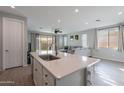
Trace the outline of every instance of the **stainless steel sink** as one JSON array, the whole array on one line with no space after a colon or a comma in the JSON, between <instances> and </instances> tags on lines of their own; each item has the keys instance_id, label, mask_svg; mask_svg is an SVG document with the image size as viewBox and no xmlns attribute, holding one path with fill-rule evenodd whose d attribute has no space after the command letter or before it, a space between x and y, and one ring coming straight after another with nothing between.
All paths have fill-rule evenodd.
<instances>
[{"instance_id":1,"label":"stainless steel sink","mask_svg":"<svg viewBox=\"0 0 124 93\"><path fill-rule=\"evenodd\" d=\"M60 59L60 58L50 54L46 54L48 55L40 55L39 57L44 60L49 61Z\"/></svg>"}]
</instances>

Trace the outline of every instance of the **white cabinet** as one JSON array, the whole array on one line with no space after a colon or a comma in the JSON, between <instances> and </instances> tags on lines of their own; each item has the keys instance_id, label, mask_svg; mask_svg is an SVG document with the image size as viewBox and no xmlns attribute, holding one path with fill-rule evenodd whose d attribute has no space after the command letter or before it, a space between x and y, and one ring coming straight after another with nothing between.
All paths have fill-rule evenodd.
<instances>
[{"instance_id":1,"label":"white cabinet","mask_svg":"<svg viewBox=\"0 0 124 93\"><path fill-rule=\"evenodd\" d=\"M86 73L87 85L90 86L94 85L94 81L95 73L95 65L93 65L88 67L87 66Z\"/></svg>"},{"instance_id":2,"label":"white cabinet","mask_svg":"<svg viewBox=\"0 0 124 93\"><path fill-rule=\"evenodd\" d=\"M83 74L84 72L84 70L80 70L73 73L62 78L58 79L53 76L46 68L42 66L42 64L35 59L33 59L33 79L36 86L73 86L86 85L85 75Z\"/></svg>"},{"instance_id":3,"label":"white cabinet","mask_svg":"<svg viewBox=\"0 0 124 93\"><path fill-rule=\"evenodd\" d=\"M86 71L86 69L82 69L78 71L72 73L59 79L54 77L41 63L34 59L33 60L33 79L36 86L83 86L87 84L88 85L93 85L91 84L92 82L94 67L92 66L88 67Z\"/></svg>"},{"instance_id":4,"label":"white cabinet","mask_svg":"<svg viewBox=\"0 0 124 93\"><path fill-rule=\"evenodd\" d=\"M56 86L82 86L86 85L86 83L85 76L87 75L84 75L85 70L83 69L78 71L77 71L70 74L62 78L58 79L56 79Z\"/></svg>"},{"instance_id":5,"label":"white cabinet","mask_svg":"<svg viewBox=\"0 0 124 93\"><path fill-rule=\"evenodd\" d=\"M41 69L43 69L41 64L36 60L34 58L33 63L33 78L35 85L39 86L42 85L43 85L43 80L42 77L43 79L42 72L43 70Z\"/></svg>"},{"instance_id":6,"label":"white cabinet","mask_svg":"<svg viewBox=\"0 0 124 93\"><path fill-rule=\"evenodd\" d=\"M33 78L35 85L40 86L54 86L55 84L55 78L43 67L41 63L34 59L33 60Z\"/></svg>"},{"instance_id":7,"label":"white cabinet","mask_svg":"<svg viewBox=\"0 0 124 93\"><path fill-rule=\"evenodd\" d=\"M55 84L55 79L44 67L43 70L43 85L48 86L54 86Z\"/></svg>"}]
</instances>

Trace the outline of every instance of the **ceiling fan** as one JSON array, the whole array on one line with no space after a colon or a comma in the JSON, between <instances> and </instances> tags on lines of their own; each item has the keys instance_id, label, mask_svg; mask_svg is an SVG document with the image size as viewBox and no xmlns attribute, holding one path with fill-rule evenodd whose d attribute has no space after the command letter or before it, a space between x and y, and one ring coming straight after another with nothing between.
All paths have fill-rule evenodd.
<instances>
[{"instance_id":1,"label":"ceiling fan","mask_svg":"<svg viewBox=\"0 0 124 93\"><path fill-rule=\"evenodd\" d=\"M55 34L59 33L63 33L61 32L63 31L58 28L57 27L54 31Z\"/></svg>"}]
</instances>

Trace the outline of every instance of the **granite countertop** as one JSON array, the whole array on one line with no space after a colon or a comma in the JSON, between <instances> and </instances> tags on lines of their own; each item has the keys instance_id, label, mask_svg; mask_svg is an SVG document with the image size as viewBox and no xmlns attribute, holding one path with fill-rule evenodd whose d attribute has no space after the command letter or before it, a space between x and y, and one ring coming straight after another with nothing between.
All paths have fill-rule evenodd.
<instances>
[{"instance_id":1,"label":"granite countertop","mask_svg":"<svg viewBox=\"0 0 124 93\"><path fill-rule=\"evenodd\" d=\"M46 61L42 59L39 57L40 53L36 52L32 52L31 54L33 58L34 58L44 66L42 67L44 67L57 79L59 79L72 73L87 67L92 65L100 61L98 60L100 59L91 58L84 56L80 56L75 54L71 54L59 52L60 53L56 56L60 57L60 59L50 61ZM54 53L53 54L54 56Z\"/></svg>"}]
</instances>

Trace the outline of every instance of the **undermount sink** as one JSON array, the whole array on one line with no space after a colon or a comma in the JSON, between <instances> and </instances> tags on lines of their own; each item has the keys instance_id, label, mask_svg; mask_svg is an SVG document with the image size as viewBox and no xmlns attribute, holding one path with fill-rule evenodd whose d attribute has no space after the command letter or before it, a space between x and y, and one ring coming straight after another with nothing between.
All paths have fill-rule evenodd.
<instances>
[{"instance_id":1,"label":"undermount sink","mask_svg":"<svg viewBox=\"0 0 124 93\"><path fill-rule=\"evenodd\" d=\"M44 60L49 61L60 59L60 58L50 54L46 54L48 55L40 55L39 57Z\"/></svg>"}]
</instances>

